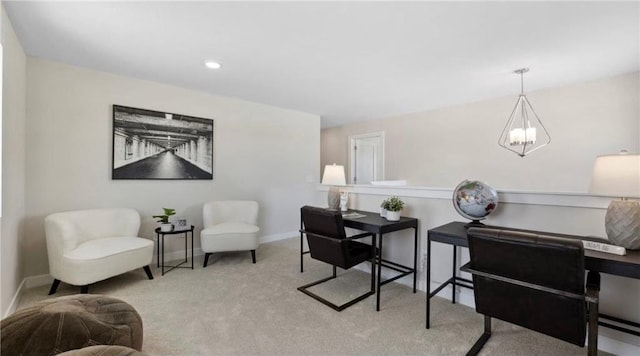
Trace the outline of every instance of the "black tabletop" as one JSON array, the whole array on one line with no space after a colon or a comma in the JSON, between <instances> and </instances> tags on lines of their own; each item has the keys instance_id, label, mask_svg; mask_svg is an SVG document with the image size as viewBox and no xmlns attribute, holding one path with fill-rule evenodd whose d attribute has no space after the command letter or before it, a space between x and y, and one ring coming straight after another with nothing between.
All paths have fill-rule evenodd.
<instances>
[{"instance_id":1,"label":"black tabletop","mask_svg":"<svg viewBox=\"0 0 640 356\"><path fill-rule=\"evenodd\" d=\"M627 249L627 255L617 255L608 253L585 249L585 266L588 270L592 270L617 275L633 278L640 279L640 250L631 250ZM467 238L467 223L461 222L453 222L428 230L428 237L430 241L440 242L459 246L468 247ZM506 229L516 231L547 235L564 238L586 240L593 240L593 238L582 236L557 233L553 232L529 230L489 225L479 225L479 227ZM601 242L608 243L607 239Z\"/></svg>"},{"instance_id":2,"label":"black tabletop","mask_svg":"<svg viewBox=\"0 0 640 356\"><path fill-rule=\"evenodd\" d=\"M160 230L162 228L158 227L154 230L156 234L166 234L164 235L172 234L176 234L186 232L191 232L194 230L194 226L192 224L191 227L188 229L174 230L165 232Z\"/></svg>"},{"instance_id":3,"label":"black tabletop","mask_svg":"<svg viewBox=\"0 0 640 356\"><path fill-rule=\"evenodd\" d=\"M349 210L344 214L355 213L353 212L366 216L353 218L343 217L344 226L370 232L381 233L385 233L410 228L416 228L417 230L418 219L409 217L400 217L400 221L390 221L380 216L379 213L357 210Z\"/></svg>"}]
</instances>

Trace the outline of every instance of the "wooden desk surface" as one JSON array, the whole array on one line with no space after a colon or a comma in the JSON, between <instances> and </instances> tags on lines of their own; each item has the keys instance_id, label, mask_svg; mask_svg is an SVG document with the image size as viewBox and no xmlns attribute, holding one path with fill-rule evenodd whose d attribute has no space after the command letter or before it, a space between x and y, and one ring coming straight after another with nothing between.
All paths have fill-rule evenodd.
<instances>
[{"instance_id":1,"label":"wooden desk surface","mask_svg":"<svg viewBox=\"0 0 640 356\"><path fill-rule=\"evenodd\" d=\"M631 278L640 279L640 250L631 250L627 249L627 254L623 256L585 249L585 268L589 270L627 277ZM428 230L428 237L431 241L444 243L459 246L468 247L467 238L467 230L466 223L462 222L452 222L447 224ZM584 236L562 234L551 232L519 229L488 225L478 226L481 227L493 228L547 235L572 239L584 239Z\"/></svg>"}]
</instances>

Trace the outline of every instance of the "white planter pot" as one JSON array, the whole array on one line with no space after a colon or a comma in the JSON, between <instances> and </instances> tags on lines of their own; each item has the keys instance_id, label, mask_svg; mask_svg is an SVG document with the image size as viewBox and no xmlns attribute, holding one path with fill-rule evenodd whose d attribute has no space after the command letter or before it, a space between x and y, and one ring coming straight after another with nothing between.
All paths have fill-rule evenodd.
<instances>
[{"instance_id":1,"label":"white planter pot","mask_svg":"<svg viewBox=\"0 0 640 356\"><path fill-rule=\"evenodd\" d=\"M382 217L386 217L386 215L387 211L383 208L381 206L380 211L380 216Z\"/></svg>"},{"instance_id":2,"label":"white planter pot","mask_svg":"<svg viewBox=\"0 0 640 356\"><path fill-rule=\"evenodd\" d=\"M386 211L386 219L389 221L399 221L400 219L400 211Z\"/></svg>"},{"instance_id":3,"label":"white planter pot","mask_svg":"<svg viewBox=\"0 0 640 356\"><path fill-rule=\"evenodd\" d=\"M173 231L173 224L161 224L160 227L160 231L165 232L169 232Z\"/></svg>"}]
</instances>

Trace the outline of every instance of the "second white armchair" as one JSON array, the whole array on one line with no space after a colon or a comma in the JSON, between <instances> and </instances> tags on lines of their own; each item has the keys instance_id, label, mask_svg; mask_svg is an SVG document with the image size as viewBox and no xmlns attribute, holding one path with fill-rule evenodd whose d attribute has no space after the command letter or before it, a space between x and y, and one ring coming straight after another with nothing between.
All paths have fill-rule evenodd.
<instances>
[{"instance_id":1,"label":"second white armchair","mask_svg":"<svg viewBox=\"0 0 640 356\"><path fill-rule=\"evenodd\" d=\"M247 250L251 251L252 259L253 263L256 263L255 252L258 246L258 234L259 230L258 223L258 203L254 201L237 201L218 201L205 203L203 207L203 218L204 228L201 232L201 246L202 250L205 254L203 268L207 266L208 260L212 253L216 252L243 251Z\"/></svg>"}]
</instances>

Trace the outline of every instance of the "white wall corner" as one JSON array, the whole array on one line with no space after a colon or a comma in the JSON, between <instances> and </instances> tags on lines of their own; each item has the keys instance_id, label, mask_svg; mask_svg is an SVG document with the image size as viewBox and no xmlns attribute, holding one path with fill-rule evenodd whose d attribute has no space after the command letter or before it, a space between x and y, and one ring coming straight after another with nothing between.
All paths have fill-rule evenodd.
<instances>
[{"instance_id":1,"label":"white wall corner","mask_svg":"<svg viewBox=\"0 0 640 356\"><path fill-rule=\"evenodd\" d=\"M15 312L20 301L20 299L24 290L44 285L51 284L53 279L50 275L46 274L47 275L41 275L29 277L23 279L16 291L9 306L2 317L5 318Z\"/></svg>"},{"instance_id":2,"label":"white wall corner","mask_svg":"<svg viewBox=\"0 0 640 356\"><path fill-rule=\"evenodd\" d=\"M20 300L21 295L25 284L25 280L23 280L19 286L11 301L11 302L4 315L3 314L3 318L5 318L10 315L14 313Z\"/></svg>"}]
</instances>

